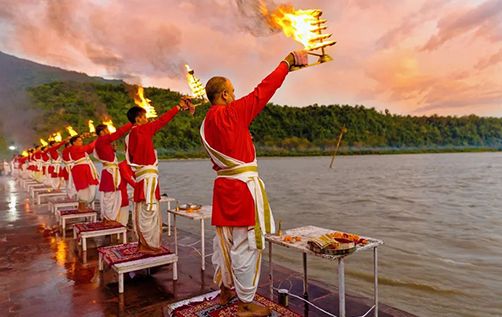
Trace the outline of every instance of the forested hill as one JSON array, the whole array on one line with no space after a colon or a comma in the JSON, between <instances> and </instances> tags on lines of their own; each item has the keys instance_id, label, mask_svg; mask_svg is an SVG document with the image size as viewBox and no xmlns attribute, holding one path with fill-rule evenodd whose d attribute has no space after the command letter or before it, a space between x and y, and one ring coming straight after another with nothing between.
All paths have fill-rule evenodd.
<instances>
[{"instance_id":1,"label":"forested hill","mask_svg":"<svg viewBox=\"0 0 502 317\"><path fill-rule=\"evenodd\" d=\"M253 123L251 129L259 154L264 155L284 155L329 154L334 148L341 128L346 126L347 132L342 141L342 152L373 153L393 151L442 151L450 149L457 150L478 148L498 150L502 148L502 118L481 118L476 116L454 117L425 116L419 117L395 115L381 112L361 106L336 105L324 106L315 105L303 108L281 106L270 104ZM67 124L73 125L78 132L88 130L86 125L88 118L98 122L103 114L103 105L117 126L126 122L126 112L132 103L126 88L119 84L55 82L29 89L29 93L36 108L40 109L43 115L36 119L37 132L43 137ZM155 140L160 155L164 157L193 157L204 155L200 142L199 128L208 106L198 107L196 114L193 118L187 113L180 114L165 128L160 131ZM180 93L156 88L145 88L145 94L160 113L175 105L180 97Z\"/></svg>"},{"instance_id":2,"label":"forested hill","mask_svg":"<svg viewBox=\"0 0 502 317\"><path fill-rule=\"evenodd\" d=\"M27 88L55 81L64 81L69 80L77 82L84 82L119 83L119 81L108 81L102 78L96 77L91 77L83 73L70 71L55 67L40 64L0 52L0 107L2 114L0 117L0 138L9 139L9 134L15 134L15 137L10 137L9 142L20 143L25 143L35 138L32 132L28 127L36 112L30 105L29 99L25 92ZM4 147L0 147L1 153Z\"/></svg>"}]
</instances>

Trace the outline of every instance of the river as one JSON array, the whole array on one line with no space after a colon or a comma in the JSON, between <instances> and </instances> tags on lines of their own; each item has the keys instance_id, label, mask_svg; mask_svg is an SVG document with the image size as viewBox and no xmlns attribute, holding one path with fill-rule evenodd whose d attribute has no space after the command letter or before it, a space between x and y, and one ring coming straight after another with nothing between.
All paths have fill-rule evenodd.
<instances>
[{"instance_id":1,"label":"river","mask_svg":"<svg viewBox=\"0 0 502 317\"><path fill-rule=\"evenodd\" d=\"M259 158L260 175L265 182L276 220L282 220L283 229L307 225L312 225L361 234L383 240L385 244L379 248L380 301L420 316L502 316L502 153L461 153L451 154L341 156L336 158L334 168L329 170L330 157L275 158ZM160 162L162 190L184 202L211 203L214 174L209 160L182 160ZM346 288L349 293L372 297L372 252L359 252L346 260ZM309 277L333 285L337 284L336 264L309 257ZM301 271L301 257L276 246L274 260L287 267ZM182 226L196 226L185 222Z\"/></svg>"}]
</instances>

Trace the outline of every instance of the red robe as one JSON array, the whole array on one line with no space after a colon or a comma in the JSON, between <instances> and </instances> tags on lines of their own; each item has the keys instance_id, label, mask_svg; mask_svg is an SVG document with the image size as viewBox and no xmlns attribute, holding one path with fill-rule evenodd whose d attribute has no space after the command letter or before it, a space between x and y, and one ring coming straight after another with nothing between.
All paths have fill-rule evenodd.
<instances>
[{"instance_id":1,"label":"red robe","mask_svg":"<svg viewBox=\"0 0 502 317\"><path fill-rule=\"evenodd\" d=\"M42 165L42 173L43 175L47 175L48 171L48 165L45 165L51 162L50 161L50 157L48 153L47 154L47 149L41 152L41 158L43 162L44 165Z\"/></svg>"},{"instance_id":2,"label":"red robe","mask_svg":"<svg viewBox=\"0 0 502 317\"><path fill-rule=\"evenodd\" d=\"M173 107L172 109L166 112L156 120L143 125L133 125L133 126L129 135L129 139L127 151L128 151L130 162L139 165L149 165L154 164L156 160L153 138L156 132L166 125L178 112L178 107ZM134 201L137 202L145 201L145 195L143 189L144 188L143 181L141 181L136 184L134 191ZM156 199L160 201L160 188L157 184L156 191Z\"/></svg>"},{"instance_id":3,"label":"red robe","mask_svg":"<svg viewBox=\"0 0 502 317\"><path fill-rule=\"evenodd\" d=\"M66 164L63 166L62 166L59 173L59 177L63 178L66 181L70 180L69 179L69 175ZM65 163L65 164L72 161L71 160L69 156L69 147L71 146L67 146L62 152L61 154L62 158Z\"/></svg>"},{"instance_id":4,"label":"red robe","mask_svg":"<svg viewBox=\"0 0 502 317\"><path fill-rule=\"evenodd\" d=\"M231 157L247 163L252 162L255 157L255 151L249 127L253 120L263 109L276 91L282 84L288 72L288 65L282 61L279 66L256 87L250 94L227 105L212 105L206 115L204 129L206 140L212 148ZM212 216L212 224L216 226L253 226L255 222L255 212L254 201L246 184L242 181L224 178L217 178L214 182ZM213 169L217 171L221 169L213 162Z\"/></svg>"},{"instance_id":5,"label":"red robe","mask_svg":"<svg viewBox=\"0 0 502 317\"><path fill-rule=\"evenodd\" d=\"M34 152L31 159L32 163L32 171L36 171L35 172L39 171L38 165L42 160L42 155L40 150Z\"/></svg>"},{"instance_id":6,"label":"red robe","mask_svg":"<svg viewBox=\"0 0 502 317\"><path fill-rule=\"evenodd\" d=\"M56 160L58 160L59 156L58 150L61 146L65 144L65 142L61 142L55 144L47 150L48 153L51 159L55 161ZM59 177L59 175L55 174L54 170L54 166L50 165L49 168L48 173L52 176L50 177L55 178Z\"/></svg>"},{"instance_id":7,"label":"red robe","mask_svg":"<svg viewBox=\"0 0 502 317\"><path fill-rule=\"evenodd\" d=\"M99 180L92 175L91 168L86 164L79 165L73 165L71 172L76 191L80 190L85 189L90 186L99 184ZM67 148L71 158L74 162L84 157L86 153L89 154L93 152L95 146L96 140L91 143L86 145L79 146L73 145Z\"/></svg>"},{"instance_id":8,"label":"red robe","mask_svg":"<svg viewBox=\"0 0 502 317\"><path fill-rule=\"evenodd\" d=\"M125 207L129 205L129 198L127 188L128 183L132 188L135 188L136 184L135 180L134 179L134 173L131 167L128 165L126 160L125 160L119 163L119 169L121 177L121 181L119 187L119 188L121 192L121 199L122 197L121 207Z\"/></svg>"},{"instance_id":9,"label":"red robe","mask_svg":"<svg viewBox=\"0 0 502 317\"><path fill-rule=\"evenodd\" d=\"M113 148L112 143L120 138L129 131L132 126L130 122L121 127L114 133L98 137L96 141L95 150L97 157L105 161L112 162L115 160L115 151ZM113 183L113 176L109 172L102 168L99 191L106 192L112 192L116 190Z\"/></svg>"}]
</instances>

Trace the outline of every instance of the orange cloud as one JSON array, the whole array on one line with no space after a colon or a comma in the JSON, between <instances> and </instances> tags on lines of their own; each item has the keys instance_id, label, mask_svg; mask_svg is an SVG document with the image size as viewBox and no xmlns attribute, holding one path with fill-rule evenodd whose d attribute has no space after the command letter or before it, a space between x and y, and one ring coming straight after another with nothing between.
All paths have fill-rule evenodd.
<instances>
[{"instance_id":1,"label":"orange cloud","mask_svg":"<svg viewBox=\"0 0 502 317\"><path fill-rule=\"evenodd\" d=\"M290 3L297 8L320 8L328 21L328 28L338 43L329 50L335 61L290 74L272 101L279 104L297 105L346 103L365 105L400 113L421 113L500 115L502 80L500 44L502 40L502 0L476 0L475 4L466 1L426 0L408 1L394 0L380 1L368 0L348 1L295 0ZM0 8L0 50L40 62L109 78L118 78L187 92L183 63L191 64L203 82L215 75L223 75L233 80L238 95L246 95L291 50L300 48L299 44L279 33L273 32L264 25L256 11L257 0L178 0L123 0L119 1L49 0L45 1L5 0Z\"/></svg>"}]
</instances>

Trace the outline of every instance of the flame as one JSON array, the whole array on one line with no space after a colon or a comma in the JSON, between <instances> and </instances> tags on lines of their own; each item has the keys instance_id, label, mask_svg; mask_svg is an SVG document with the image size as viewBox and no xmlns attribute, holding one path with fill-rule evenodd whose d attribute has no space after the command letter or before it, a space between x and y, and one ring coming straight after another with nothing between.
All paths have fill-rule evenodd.
<instances>
[{"instance_id":1,"label":"flame","mask_svg":"<svg viewBox=\"0 0 502 317\"><path fill-rule=\"evenodd\" d=\"M40 142L42 146L47 146L48 144L49 143L44 140L45 139L40 138Z\"/></svg>"},{"instance_id":2,"label":"flame","mask_svg":"<svg viewBox=\"0 0 502 317\"><path fill-rule=\"evenodd\" d=\"M306 50L313 50L334 44L334 41L326 41L333 34L322 34L322 30L328 28L324 25L327 21L327 20L319 18L323 11L318 10L295 10L293 6L289 5L282 5L272 12L269 12L267 8L263 4L261 7L261 12L273 29L281 29L287 37L291 37L302 44Z\"/></svg>"},{"instance_id":3,"label":"flame","mask_svg":"<svg viewBox=\"0 0 502 317\"><path fill-rule=\"evenodd\" d=\"M49 142L54 141L54 134L53 134L49 136L48 139Z\"/></svg>"},{"instance_id":4,"label":"flame","mask_svg":"<svg viewBox=\"0 0 502 317\"><path fill-rule=\"evenodd\" d=\"M94 133L96 132L95 128L93 124L93 120L88 120L88 124L89 130L90 133Z\"/></svg>"},{"instance_id":5,"label":"flame","mask_svg":"<svg viewBox=\"0 0 502 317\"><path fill-rule=\"evenodd\" d=\"M72 136L75 136L79 134L70 126L66 126L68 127L65 127L70 135L70 136L74 137Z\"/></svg>"},{"instance_id":6,"label":"flame","mask_svg":"<svg viewBox=\"0 0 502 317\"><path fill-rule=\"evenodd\" d=\"M112 133L116 132L116 128L115 128L111 119L107 120L104 120L103 123L105 125L107 125L107 127L110 133Z\"/></svg>"},{"instance_id":7,"label":"flame","mask_svg":"<svg viewBox=\"0 0 502 317\"><path fill-rule=\"evenodd\" d=\"M205 88L197 77L195 77L193 68L192 70L189 65L185 64L185 65L187 72L186 77L193 96L195 98L204 98L205 94Z\"/></svg>"},{"instance_id":8,"label":"flame","mask_svg":"<svg viewBox=\"0 0 502 317\"><path fill-rule=\"evenodd\" d=\"M28 153L26 150L23 150L21 154L23 157L28 157L29 154Z\"/></svg>"},{"instance_id":9,"label":"flame","mask_svg":"<svg viewBox=\"0 0 502 317\"><path fill-rule=\"evenodd\" d=\"M62 136L60 132L56 132L58 133L55 133L54 137L54 141L57 142L61 142L62 140Z\"/></svg>"},{"instance_id":10,"label":"flame","mask_svg":"<svg viewBox=\"0 0 502 317\"><path fill-rule=\"evenodd\" d=\"M134 101L136 105L145 109L147 113L146 112L146 117L149 118L154 118L158 116L154 107L150 105L150 99L144 97L144 90L142 86L136 86L137 90L134 96Z\"/></svg>"}]
</instances>

